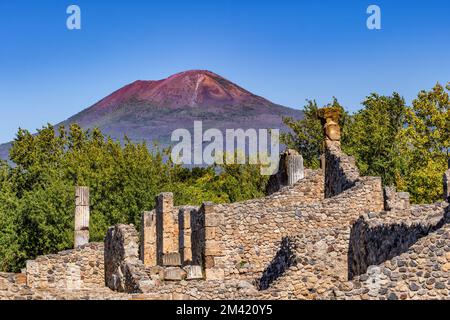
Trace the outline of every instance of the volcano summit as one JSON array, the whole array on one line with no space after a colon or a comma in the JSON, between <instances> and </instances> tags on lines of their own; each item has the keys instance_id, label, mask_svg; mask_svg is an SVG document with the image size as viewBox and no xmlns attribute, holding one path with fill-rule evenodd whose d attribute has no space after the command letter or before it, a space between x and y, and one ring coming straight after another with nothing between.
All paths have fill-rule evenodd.
<instances>
[{"instance_id":1,"label":"volcano summit","mask_svg":"<svg viewBox=\"0 0 450 320\"><path fill-rule=\"evenodd\" d=\"M169 144L171 134L175 129L182 128L192 130L194 121L201 120L205 128L216 128L222 131L229 128L279 129L283 131L287 129L282 122L282 116L289 116L299 119L302 115L301 111L275 104L246 90L224 78L210 71L202 70L192 70L173 75L163 80L149 81L138 80L114 92L90 107L60 123L66 126L76 122L85 129L97 128L114 139L123 140L125 134L131 141L138 142L146 141L150 146L155 140L165 147ZM4 158L9 145L2 145L0 149L0 155Z\"/></svg>"}]
</instances>

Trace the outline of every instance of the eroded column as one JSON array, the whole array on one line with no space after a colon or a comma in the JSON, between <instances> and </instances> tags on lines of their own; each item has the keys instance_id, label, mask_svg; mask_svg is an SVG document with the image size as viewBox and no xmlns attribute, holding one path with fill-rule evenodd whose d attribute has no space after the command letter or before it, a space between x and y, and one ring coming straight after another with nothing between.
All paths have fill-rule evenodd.
<instances>
[{"instance_id":1,"label":"eroded column","mask_svg":"<svg viewBox=\"0 0 450 320\"><path fill-rule=\"evenodd\" d=\"M204 217L204 255L205 259L204 263L206 280L223 280L225 276L223 261L222 257L225 255L222 239L217 235L218 229L223 225L223 215L221 212L217 212L213 203L207 202L202 205L200 210L203 211Z\"/></svg>"},{"instance_id":2,"label":"eroded column","mask_svg":"<svg viewBox=\"0 0 450 320\"><path fill-rule=\"evenodd\" d=\"M290 149L287 151L286 162L286 166L288 182L288 186L293 186L295 183L304 178L304 173L303 158L297 151Z\"/></svg>"},{"instance_id":3,"label":"eroded column","mask_svg":"<svg viewBox=\"0 0 450 320\"><path fill-rule=\"evenodd\" d=\"M89 187L76 187L75 192L75 216L74 247L76 248L83 245L89 243L89 221L90 217L89 200Z\"/></svg>"},{"instance_id":4,"label":"eroded column","mask_svg":"<svg viewBox=\"0 0 450 320\"><path fill-rule=\"evenodd\" d=\"M141 247L140 254L140 258L143 262L145 266L157 266L157 246L156 223L156 211L154 210L149 212L144 212L141 219L141 224L140 233L141 241L140 245Z\"/></svg>"},{"instance_id":5,"label":"eroded column","mask_svg":"<svg viewBox=\"0 0 450 320\"><path fill-rule=\"evenodd\" d=\"M157 196L156 214L157 242L157 256L159 265L164 265L164 257L171 259L171 265L175 254L179 255L178 240L178 220L174 213L173 198L173 193L162 193Z\"/></svg>"}]
</instances>

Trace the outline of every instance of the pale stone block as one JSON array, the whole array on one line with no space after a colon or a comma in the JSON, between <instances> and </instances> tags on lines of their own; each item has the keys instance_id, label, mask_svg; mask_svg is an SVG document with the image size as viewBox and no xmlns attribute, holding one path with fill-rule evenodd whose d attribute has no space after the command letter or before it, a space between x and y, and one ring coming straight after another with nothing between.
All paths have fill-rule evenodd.
<instances>
[{"instance_id":1,"label":"pale stone block","mask_svg":"<svg viewBox=\"0 0 450 320\"><path fill-rule=\"evenodd\" d=\"M81 277L81 271L79 266L78 266L74 263L69 263L66 267L66 280L65 287L69 290L76 290L81 288L81 282L82 284Z\"/></svg>"},{"instance_id":2,"label":"pale stone block","mask_svg":"<svg viewBox=\"0 0 450 320\"><path fill-rule=\"evenodd\" d=\"M222 256L223 254L223 250L221 242L212 240L208 241L206 241L205 246L205 256Z\"/></svg>"},{"instance_id":3,"label":"pale stone block","mask_svg":"<svg viewBox=\"0 0 450 320\"><path fill-rule=\"evenodd\" d=\"M214 240L216 236L216 227L205 227L205 239L208 240Z\"/></svg>"},{"instance_id":4,"label":"pale stone block","mask_svg":"<svg viewBox=\"0 0 450 320\"><path fill-rule=\"evenodd\" d=\"M210 269L206 269L205 272L206 280L211 281L225 280L225 273L223 269L212 268Z\"/></svg>"},{"instance_id":5,"label":"pale stone block","mask_svg":"<svg viewBox=\"0 0 450 320\"><path fill-rule=\"evenodd\" d=\"M75 231L75 248L85 245L89 243L89 230L78 230L80 231Z\"/></svg>"},{"instance_id":6,"label":"pale stone block","mask_svg":"<svg viewBox=\"0 0 450 320\"><path fill-rule=\"evenodd\" d=\"M213 227L220 226L222 223L223 225L223 215L218 213L208 213L206 214L205 215L205 227Z\"/></svg>"},{"instance_id":7,"label":"pale stone block","mask_svg":"<svg viewBox=\"0 0 450 320\"><path fill-rule=\"evenodd\" d=\"M186 271L178 267L168 267L170 268L166 268L164 274L164 279L168 281L180 281L185 279L187 275Z\"/></svg>"},{"instance_id":8,"label":"pale stone block","mask_svg":"<svg viewBox=\"0 0 450 320\"><path fill-rule=\"evenodd\" d=\"M178 252L173 252L171 253L167 253L163 254L163 266L181 266L181 260L180 253Z\"/></svg>"},{"instance_id":9,"label":"pale stone block","mask_svg":"<svg viewBox=\"0 0 450 320\"><path fill-rule=\"evenodd\" d=\"M201 266L195 265L188 265L190 266L185 266L184 269L186 271L187 275L186 279L188 280L203 279L203 274Z\"/></svg>"}]
</instances>

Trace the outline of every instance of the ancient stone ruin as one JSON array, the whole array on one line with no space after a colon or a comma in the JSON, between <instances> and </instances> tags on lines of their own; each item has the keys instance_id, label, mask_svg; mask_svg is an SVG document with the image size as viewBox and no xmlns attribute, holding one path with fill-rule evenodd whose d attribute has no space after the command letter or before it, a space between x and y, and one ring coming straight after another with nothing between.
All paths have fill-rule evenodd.
<instances>
[{"instance_id":1,"label":"ancient stone ruin","mask_svg":"<svg viewBox=\"0 0 450 320\"><path fill-rule=\"evenodd\" d=\"M74 246L76 248L83 245L89 243L89 219L90 215L89 198L89 187L76 187L75 194L75 218L74 216L75 223Z\"/></svg>"},{"instance_id":2,"label":"ancient stone ruin","mask_svg":"<svg viewBox=\"0 0 450 320\"><path fill-rule=\"evenodd\" d=\"M0 273L0 298L5 299L271 299L448 299L450 291L450 230L448 205L450 185L450 170L444 173L444 202L427 205L410 205L409 194L390 188L382 188L381 178L360 176L354 159L342 153L340 146L339 109L327 108L320 111L325 135L324 152L321 170L304 169L302 156L290 149L281 155L279 173L270 179L267 197L229 204L204 203L200 206L174 206L173 193L162 193L155 200L155 210L143 213L139 231L132 225L118 225L110 227L103 243L89 243L89 200L87 188L76 188L75 248L28 261L25 269L19 274Z\"/></svg>"}]
</instances>

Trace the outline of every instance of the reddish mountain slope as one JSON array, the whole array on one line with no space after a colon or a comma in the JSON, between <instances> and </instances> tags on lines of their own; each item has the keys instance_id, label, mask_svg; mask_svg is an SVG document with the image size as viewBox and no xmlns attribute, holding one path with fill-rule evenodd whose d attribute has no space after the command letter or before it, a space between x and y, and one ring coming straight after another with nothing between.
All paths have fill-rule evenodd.
<instances>
[{"instance_id":1,"label":"reddish mountain slope","mask_svg":"<svg viewBox=\"0 0 450 320\"><path fill-rule=\"evenodd\" d=\"M211 128L225 129L240 128L273 128L286 129L281 120L283 116L302 117L302 112L275 104L248 91L212 72L203 70L193 70L176 74L165 79L154 81L136 81L114 92L97 103L65 121L61 124L79 123L83 128L91 128L98 127L113 138L122 140L125 135L135 142L147 141L149 145L156 140L165 146L170 142L170 137L173 130L180 128L192 129L194 120L202 120L204 129ZM3 158L9 146L4 145L0 147L0 153Z\"/></svg>"},{"instance_id":2,"label":"reddish mountain slope","mask_svg":"<svg viewBox=\"0 0 450 320\"><path fill-rule=\"evenodd\" d=\"M216 74L212 72L203 70L193 70L176 74L163 80L151 81L136 81L118 90L100 101L91 107L83 111L64 122L66 124L76 122L86 128L98 127L113 138L122 139L125 134L134 141L158 141L164 145L170 142L170 136L173 130L180 128L192 129L194 120L202 120L205 128L216 128L220 129L233 128L284 128L282 121L282 116L292 116L298 119L302 115L300 111L277 105L261 97L257 96Z\"/></svg>"},{"instance_id":3,"label":"reddish mountain slope","mask_svg":"<svg viewBox=\"0 0 450 320\"><path fill-rule=\"evenodd\" d=\"M251 93L216 74L209 71L195 70L175 74L164 80L152 81L137 81L120 89L96 104L93 108L97 110L105 108L110 109L131 99L135 99L141 101L145 101L154 105L166 108L191 107L202 107L206 108L212 106L234 106L239 107L247 105L271 105L272 103L263 98L256 96Z\"/></svg>"}]
</instances>

